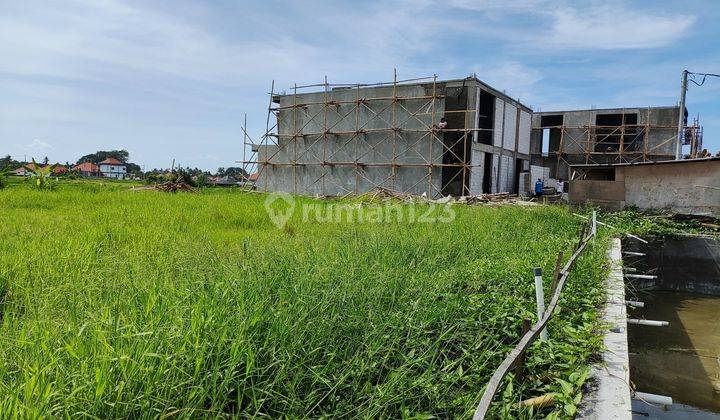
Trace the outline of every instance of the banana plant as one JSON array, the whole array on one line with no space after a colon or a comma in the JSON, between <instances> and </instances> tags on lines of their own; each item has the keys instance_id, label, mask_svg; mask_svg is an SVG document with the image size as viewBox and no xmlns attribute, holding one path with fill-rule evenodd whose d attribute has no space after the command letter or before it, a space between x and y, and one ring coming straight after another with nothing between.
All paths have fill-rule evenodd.
<instances>
[{"instance_id":1,"label":"banana plant","mask_svg":"<svg viewBox=\"0 0 720 420\"><path fill-rule=\"evenodd\" d=\"M35 178L35 184L37 188L43 189L51 187L50 181L51 179L51 175L57 164L49 165L44 166L46 167L40 167L32 157L32 162L33 166L31 169L32 173L32 177Z\"/></svg>"}]
</instances>

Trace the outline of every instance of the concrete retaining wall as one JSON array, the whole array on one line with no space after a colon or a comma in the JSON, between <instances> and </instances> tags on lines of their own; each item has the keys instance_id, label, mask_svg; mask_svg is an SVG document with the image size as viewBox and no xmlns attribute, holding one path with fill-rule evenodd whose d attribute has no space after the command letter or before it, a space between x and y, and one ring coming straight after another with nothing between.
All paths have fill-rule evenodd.
<instances>
[{"instance_id":1,"label":"concrete retaining wall","mask_svg":"<svg viewBox=\"0 0 720 420\"><path fill-rule=\"evenodd\" d=\"M720 216L720 158L711 160L685 161L676 163L646 164L613 167L615 171L615 181L589 180L574 180L569 183L569 198L571 203L578 204L592 202L610 210L618 210L627 205L632 205L642 209L667 209L678 213L687 214Z\"/></svg>"},{"instance_id":2,"label":"concrete retaining wall","mask_svg":"<svg viewBox=\"0 0 720 420\"><path fill-rule=\"evenodd\" d=\"M625 287L622 270L621 243L620 239L614 238L607 256L611 263L611 269L605 284L607 292L607 302L603 312L603 322L607 324L608 329L605 334L604 339L605 350L602 355L602 363L594 366L592 378L593 385L589 391L585 392L576 419L596 420L615 419L631 419L632 415L629 373L630 375L628 349L625 295Z\"/></svg>"},{"instance_id":3,"label":"concrete retaining wall","mask_svg":"<svg viewBox=\"0 0 720 420\"><path fill-rule=\"evenodd\" d=\"M640 272L651 272L657 275L657 279L650 280L632 279L632 286L638 289L669 290L691 292L720 296L720 240L702 237L687 237L685 238L667 238L659 242L655 241L645 244L630 242L628 249L645 253L643 257L632 257L631 263L637 267Z\"/></svg>"},{"instance_id":4,"label":"concrete retaining wall","mask_svg":"<svg viewBox=\"0 0 720 420\"><path fill-rule=\"evenodd\" d=\"M618 167L616 171L616 178L623 177L625 185L625 202L644 209L655 208L666 208L676 212L687 214L698 214L705 213L720 216L720 188L720 163L720 159L711 161L685 162L677 164L645 165L636 166Z\"/></svg>"}]
</instances>

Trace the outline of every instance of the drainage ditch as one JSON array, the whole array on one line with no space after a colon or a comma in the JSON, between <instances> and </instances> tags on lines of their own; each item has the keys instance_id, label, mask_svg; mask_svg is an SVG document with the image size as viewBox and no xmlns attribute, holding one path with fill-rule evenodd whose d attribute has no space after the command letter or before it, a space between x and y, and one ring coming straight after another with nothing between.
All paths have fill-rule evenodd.
<instances>
[{"instance_id":1,"label":"drainage ditch","mask_svg":"<svg viewBox=\"0 0 720 420\"><path fill-rule=\"evenodd\" d=\"M701 237L652 240L648 245L632 240L623 241L623 262L626 274L637 273L657 278L628 278L626 282L626 299L644 302L643 308L628 308L628 318L667 321L670 325L662 327L639 325L628 325L628 337L630 361L630 380L637 391L667 396L674 400L671 406L653 404L637 399L633 400L633 419L720 419L720 240Z\"/></svg>"}]
</instances>

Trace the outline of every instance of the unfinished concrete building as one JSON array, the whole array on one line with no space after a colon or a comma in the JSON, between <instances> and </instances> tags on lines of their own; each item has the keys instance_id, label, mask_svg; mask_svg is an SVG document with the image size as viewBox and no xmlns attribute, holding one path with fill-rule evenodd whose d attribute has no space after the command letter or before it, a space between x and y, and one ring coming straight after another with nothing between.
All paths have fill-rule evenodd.
<instances>
[{"instance_id":1,"label":"unfinished concrete building","mask_svg":"<svg viewBox=\"0 0 720 420\"><path fill-rule=\"evenodd\" d=\"M272 92L268 120L268 130L259 144L252 144L252 156L244 160L247 171L258 172L256 188L261 191L283 191L297 194L331 196L362 193L380 187L403 193L425 194L429 197L469 195L499 192L517 192L521 172L529 170L530 150L531 109L475 78L439 81L435 77L369 85L338 85L326 83L292 88L290 92L279 94Z\"/></svg>"},{"instance_id":2,"label":"unfinished concrete building","mask_svg":"<svg viewBox=\"0 0 720 420\"><path fill-rule=\"evenodd\" d=\"M534 113L532 120L531 151L533 164L549 168L550 176L554 178L573 179L569 166L577 164L601 164L628 163L671 160L675 159L678 129L679 106L672 107L659 107L579 110ZM697 123L685 128L685 143L691 145L691 154L695 155L702 143L701 130Z\"/></svg>"}]
</instances>

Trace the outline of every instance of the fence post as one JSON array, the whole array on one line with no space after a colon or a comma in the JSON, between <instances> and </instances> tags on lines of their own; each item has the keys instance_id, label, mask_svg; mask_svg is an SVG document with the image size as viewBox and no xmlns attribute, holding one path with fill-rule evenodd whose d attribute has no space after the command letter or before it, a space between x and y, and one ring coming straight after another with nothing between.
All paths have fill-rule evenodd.
<instances>
[{"instance_id":1,"label":"fence post","mask_svg":"<svg viewBox=\"0 0 720 420\"><path fill-rule=\"evenodd\" d=\"M593 210L592 216L592 220L591 233L593 237L596 235L597 231L597 215L596 210Z\"/></svg>"},{"instance_id":2,"label":"fence post","mask_svg":"<svg viewBox=\"0 0 720 420\"><path fill-rule=\"evenodd\" d=\"M523 380L524 373L525 351L523 350L518 357L516 362L515 369L515 378L519 381ZM531 320L527 318L523 318L522 325L522 329L521 338L525 336L530 330L532 326Z\"/></svg>"},{"instance_id":3,"label":"fence post","mask_svg":"<svg viewBox=\"0 0 720 420\"><path fill-rule=\"evenodd\" d=\"M538 321L542 318L545 311L544 293L543 288L542 271L540 267L536 267L533 270L534 275L536 296L536 301ZM540 337L543 341L547 339L547 332L545 327L541 332Z\"/></svg>"}]
</instances>

